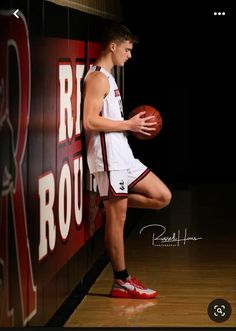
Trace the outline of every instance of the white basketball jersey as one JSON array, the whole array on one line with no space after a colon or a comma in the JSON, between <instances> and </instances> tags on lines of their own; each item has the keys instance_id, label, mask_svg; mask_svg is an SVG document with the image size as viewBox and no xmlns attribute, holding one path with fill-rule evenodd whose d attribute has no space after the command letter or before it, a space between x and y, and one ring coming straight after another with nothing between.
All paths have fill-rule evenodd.
<instances>
[{"instance_id":1,"label":"white basketball jersey","mask_svg":"<svg viewBox=\"0 0 236 331\"><path fill-rule=\"evenodd\" d=\"M128 169L130 166L130 162L134 157L131 149L128 143L127 137L125 132L102 132L88 131L86 133L87 155L87 159L90 173L93 173L103 171L117 170ZM104 69L98 66L92 66L87 75L91 72L99 71L107 77L109 82L109 93L104 99L103 106L100 115L111 120L124 120L122 100L120 94L120 93L114 78L111 74Z\"/></svg>"}]
</instances>

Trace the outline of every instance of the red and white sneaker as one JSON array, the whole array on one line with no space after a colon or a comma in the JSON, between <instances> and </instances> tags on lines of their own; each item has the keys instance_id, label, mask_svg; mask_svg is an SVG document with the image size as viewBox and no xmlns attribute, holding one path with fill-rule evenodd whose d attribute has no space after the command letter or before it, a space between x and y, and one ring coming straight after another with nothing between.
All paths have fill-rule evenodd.
<instances>
[{"instance_id":1,"label":"red and white sneaker","mask_svg":"<svg viewBox=\"0 0 236 331\"><path fill-rule=\"evenodd\" d=\"M126 298L145 299L149 299L153 298L157 296L157 292L154 290L145 287L140 281L130 276L124 281L120 279L116 279L114 280L110 294L111 297L122 298Z\"/></svg>"}]
</instances>

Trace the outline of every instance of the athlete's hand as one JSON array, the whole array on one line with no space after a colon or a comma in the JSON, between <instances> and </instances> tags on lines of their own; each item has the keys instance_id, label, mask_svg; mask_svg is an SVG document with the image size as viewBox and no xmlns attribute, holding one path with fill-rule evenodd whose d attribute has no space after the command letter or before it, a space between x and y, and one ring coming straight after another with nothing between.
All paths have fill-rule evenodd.
<instances>
[{"instance_id":1,"label":"athlete's hand","mask_svg":"<svg viewBox=\"0 0 236 331\"><path fill-rule=\"evenodd\" d=\"M144 111L132 117L128 120L129 122L130 129L129 130L134 132L138 132L148 136L151 136L150 131L155 131L155 128L152 127L158 123L154 121L150 121L156 116L149 116L145 117L145 111Z\"/></svg>"}]
</instances>

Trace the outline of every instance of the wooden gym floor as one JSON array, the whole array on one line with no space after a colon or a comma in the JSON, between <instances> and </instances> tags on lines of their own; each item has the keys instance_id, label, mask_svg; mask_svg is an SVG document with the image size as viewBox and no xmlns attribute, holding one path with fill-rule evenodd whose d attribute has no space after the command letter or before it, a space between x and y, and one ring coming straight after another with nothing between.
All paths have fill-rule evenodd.
<instances>
[{"instance_id":1,"label":"wooden gym floor","mask_svg":"<svg viewBox=\"0 0 236 331\"><path fill-rule=\"evenodd\" d=\"M133 211L137 216L137 224L132 231L125 244L128 271L149 287L157 289L159 294L157 298L149 300L141 299L117 299L108 297L112 282L112 272L110 264L106 267L77 308L63 326L70 327L226 327L236 327L236 187L234 183L212 183L208 184L195 184L172 188L173 198L170 206L160 211L138 210ZM231 304L232 312L230 318L224 322L214 322L208 315L208 306L213 300L221 298Z\"/></svg>"}]
</instances>

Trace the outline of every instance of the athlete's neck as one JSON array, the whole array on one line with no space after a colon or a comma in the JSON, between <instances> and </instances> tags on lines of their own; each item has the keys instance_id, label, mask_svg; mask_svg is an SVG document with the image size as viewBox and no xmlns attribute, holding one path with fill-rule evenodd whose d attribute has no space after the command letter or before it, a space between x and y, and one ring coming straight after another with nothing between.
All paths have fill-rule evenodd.
<instances>
[{"instance_id":1,"label":"athlete's neck","mask_svg":"<svg viewBox=\"0 0 236 331\"><path fill-rule=\"evenodd\" d=\"M110 54L103 53L105 54L101 53L99 57L97 59L95 63L95 65L102 67L104 69L110 73L112 69L114 66L114 65L110 56L108 55Z\"/></svg>"}]
</instances>

